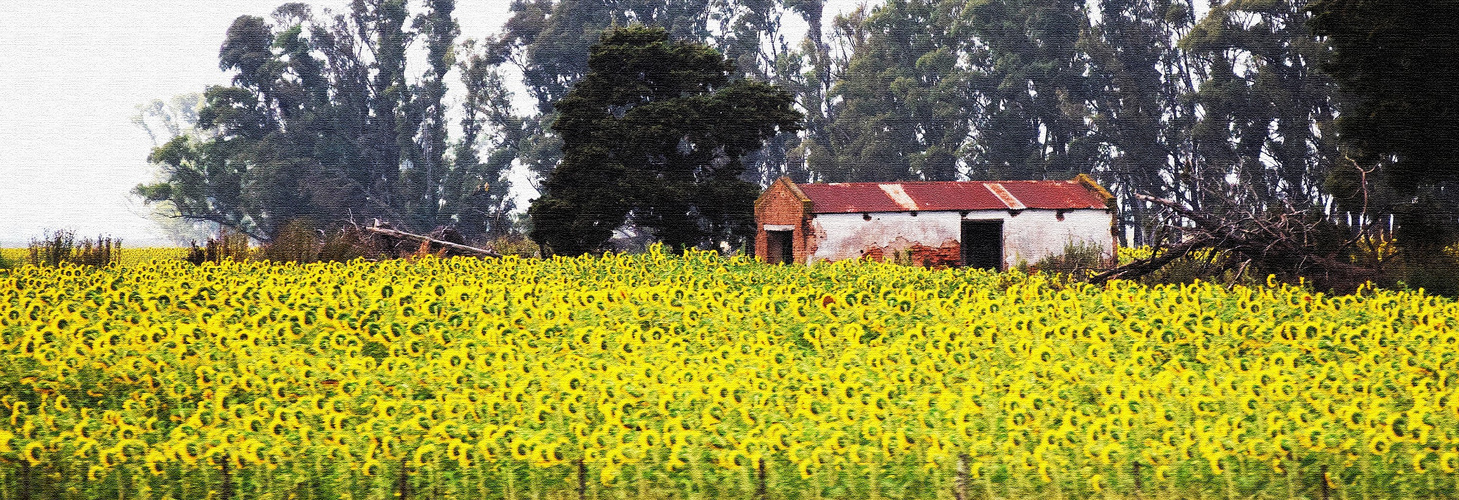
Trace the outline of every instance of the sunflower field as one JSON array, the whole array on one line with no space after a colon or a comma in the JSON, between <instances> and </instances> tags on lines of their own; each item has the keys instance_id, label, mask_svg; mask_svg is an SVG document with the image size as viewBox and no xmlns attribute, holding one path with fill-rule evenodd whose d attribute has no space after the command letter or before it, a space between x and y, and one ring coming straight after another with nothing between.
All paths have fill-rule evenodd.
<instances>
[{"instance_id":1,"label":"sunflower field","mask_svg":"<svg viewBox=\"0 0 1459 500\"><path fill-rule=\"evenodd\" d=\"M917 269L870 261L782 267L710 253L670 255L657 248L645 254L553 259L465 259L309 264L145 262L130 266L35 268L0 271L0 498L309 498L694 499L1253 498L1459 498L1459 307L1447 298L1370 289L1335 298L1293 286L1069 284L1037 274Z\"/></svg>"}]
</instances>

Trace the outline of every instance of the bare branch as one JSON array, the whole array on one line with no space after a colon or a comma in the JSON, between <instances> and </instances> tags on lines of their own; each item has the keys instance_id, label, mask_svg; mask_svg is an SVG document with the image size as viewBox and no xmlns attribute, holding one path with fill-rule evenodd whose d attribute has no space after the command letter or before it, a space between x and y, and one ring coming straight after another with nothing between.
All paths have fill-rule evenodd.
<instances>
[{"instance_id":1,"label":"bare branch","mask_svg":"<svg viewBox=\"0 0 1459 500\"><path fill-rule=\"evenodd\" d=\"M1376 278L1378 271L1339 260L1337 252L1323 253L1316 245L1314 236L1319 229L1320 221L1289 204L1258 211L1257 207L1245 203L1222 214L1197 210L1173 200L1137 193L1134 198L1158 206L1166 212L1168 224L1161 229L1181 232L1181 240L1169 246L1158 247L1155 255L1110 270L1092 277L1091 282L1100 283L1112 279L1134 279L1145 276L1197 250L1208 249L1225 252L1229 255L1212 273L1234 270L1241 276L1252 266L1292 277L1305 277L1317 288L1349 289ZM1179 220L1189 221L1192 225L1176 225Z\"/></svg>"},{"instance_id":2,"label":"bare branch","mask_svg":"<svg viewBox=\"0 0 1459 500\"><path fill-rule=\"evenodd\" d=\"M395 238L411 240L421 242L426 242L432 245L436 245L469 254L487 257L500 257L500 254L492 250L473 247L441 240L425 236L387 228L379 227L364 227L366 231Z\"/></svg>"}]
</instances>

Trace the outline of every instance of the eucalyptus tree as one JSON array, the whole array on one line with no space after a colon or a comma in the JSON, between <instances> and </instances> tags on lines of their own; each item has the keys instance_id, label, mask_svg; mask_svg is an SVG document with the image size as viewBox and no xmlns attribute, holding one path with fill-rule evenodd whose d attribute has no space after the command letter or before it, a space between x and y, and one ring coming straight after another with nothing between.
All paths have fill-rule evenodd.
<instances>
[{"instance_id":1,"label":"eucalyptus tree","mask_svg":"<svg viewBox=\"0 0 1459 500\"><path fill-rule=\"evenodd\" d=\"M359 0L351 3L348 11L317 16L311 7L298 3L282 4L270 18L240 15L227 30L219 54L220 68L233 74L231 85L208 88L197 116L201 134L178 137L157 148L149 159L163 170L162 181L137 187L136 192L152 203L169 203L185 218L219 223L266 241L292 219L309 219L326 225L380 218L420 232L442 224L456 224L462 233L473 236L488 229L462 215L493 209L476 192L478 187L497 182L478 162L451 160L444 99L457 33L452 0L429 0L413 18L405 0ZM426 45L426 73L418 78L408 74L407 47L418 39Z\"/></svg>"},{"instance_id":2,"label":"eucalyptus tree","mask_svg":"<svg viewBox=\"0 0 1459 500\"><path fill-rule=\"evenodd\" d=\"M1238 181L1234 196L1254 205L1290 204L1296 208L1323 207L1329 199L1322 188L1337 152L1333 123L1339 109L1333 79L1317 70L1328 49L1326 41L1318 39L1307 27L1308 14L1300 1L1236 0L1214 5L1181 41L1181 47L1207 63L1207 78L1197 90L1193 99L1205 111L1191 131L1199 152L1195 160L1205 165L1209 177L1230 177ZM1217 201L1234 197L1220 196Z\"/></svg>"},{"instance_id":3,"label":"eucalyptus tree","mask_svg":"<svg viewBox=\"0 0 1459 500\"><path fill-rule=\"evenodd\" d=\"M961 2L929 0L889 0L862 21L867 35L831 92L840 102L834 119L829 124L830 143L835 154L833 163L823 165L816 173L818 180L833 181L955 180L959 173L959 156L968 133L975 100L969 89L970 84L965 52L980 60L986 52L966 41L971 34L962 22Z\"/></svg>"},{"instance_id":4,"label":"eucalyptus tree","mask_svg":"<svg viewBox=\"0 0 1459 500\"><path fill-rule=\"evenodd\" d=\"M1459 163L1454 152L1459 151L1459 87L1459 38L1454 35L1453 20L1459 17L1459 3L1443 0L1422 0L1406 2L1383 2L1364 0L1314 0L1309 7L1312 31L1328 39L1333 49L1323 70L1334 77L1350 100L1336 126L1347 151L1333 184L1344 187L1340 201L1352 210L1364 202L1355 188L1362 179L1358 169L1372 172L1393 195L1384 205L1399 217L1399 242L1411 248L1426 249L1451 244L1459 234L1456 215L1459 211Z\"/></svg>"}]
</instances>

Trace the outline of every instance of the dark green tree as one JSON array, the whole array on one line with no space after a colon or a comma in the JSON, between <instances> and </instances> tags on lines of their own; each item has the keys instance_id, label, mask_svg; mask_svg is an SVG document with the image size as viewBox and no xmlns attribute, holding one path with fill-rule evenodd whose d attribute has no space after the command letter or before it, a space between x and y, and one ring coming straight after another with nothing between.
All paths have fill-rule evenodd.
<instances>
[{"instance_id":1,"label":"dark green tree","mask_svg":"<svg viewBox=\"0 0 1459 500\"><path fill-rule=\"evenodd\" d=\"M531 205L532 238L556 254L573 255L600 250L615 230L627 222L650 231L661 241L677 249L726 242L742 243L752 224L752 205L759 188L739 179L744 167L742 159L780 131L798 131L801 114L792 108L793 96L766 83L734 78L735 64L702 44L673 40L664 28L634 26L607 30L589 52L588 71L555 106L559 115L552 129L563 138L563 160L544 183L543 195Z\"/></svg>"},{"instance_id":2,"label":"dark green tree","mask_svg":"<svg viewBox=\"0 0 1459 500\"><path fill-rule=\"evenodd\" d=\"M983 104L974 116L974 139L968 150L973 178L1035 179L1072 177L1075 173L1088 173L1094 167L1097 148L1087 123L1091 95L1087 72L1088 59L1079 46L1080 36L1088 31L1089 19L1084 0L989 0L972 3L968 13L971 33L987 50L986 62L973 68L972 87Z\"/></svg>"},{"instance_id":3,"label":"dark green tree","mask_svg":"<svg viewBox=\"0 0 1459 500\"><path fill-rule=\"evenodd\" d=\"M676 39L705 43L736 62L736 74L780 86L795 95L799 107L807 113L808 136L817 139L811 148L824 151L828 143L825 125L829 111L828 91L834 78L822 30L823 0L562 0L513 0L512 13L501 33L486 42L489 63L514 66L522 75L529 94L538 103L537 113L522 116L522 125L528 132L515 150L519 161L541 179L555 168L561 155L561 141L549 128L556 118L553 106L587 70L588 47L597 41L603 29L634 23L664 27ZM785 132L768 140L763 148L745 157L744 180L764 185L783 174L802 180L807 177L803 136ZM794 14L807 23L807 36L799 45L785 36L783 19Z\"/></svg>"},{"instance_id":4,"label":"dark green tree","mask_svg":"<svg viewBox=\"0 0 1459 500\"><path fill-rule=\"evenodd\" d=\"M446 119L447 74L453 69L457 28L452 0L430 0L413 22L405 0L355 0L344 13L318 18L306 4L292 3L279 7L270 19L242 15L229 27L219 54L220 67L234 75L232 85L208 88L197 116L199 133L171 140L155 150L150 159L163 170L161 182L140 186L135 191L151 203L173 207L184 219L214 222L266 241L293 219L306 219L329 226L377 218L420 233L441 225L455 225L465 236L474 237L489 231L488 215L501 211L506 183L474 155L480 128L453 148ZM426 74L415 80L406 75L406 49L413 39L424 41ZM486 106L509 106L504 100L483 99L468 88L468 116ZM482 189L497 188L496 196L483 196Z\"/></svg>"},{"instance_id":5,"label":"dark green tree","mask_svg":"<svg viewBox=\"0 0 1459 500\"><path fill-rule=\"evenodd\" d=\"M841 101L830 127L831 145L836 154L834 162L817 170L817 179L834 182L916 180L942 181L956 180L960 174L959 155L966 139L976 103L969 89L968 70L959 57L977 59L987 54L975 45L964 43L968 35L959 2L928 0L890 0L863 21L868 34L831 93Z\"/></svg>"},{"instance_id":6,"label":"dark green tree","mask_svg":"<svg viewBox=\"0 0 1459 500\"><path fill-rule=\"evenodd\" d=\"M1316 70L1328 47L1309 32L1306 21L1309 16L1298 1L1240 0L1217 4L1180 42L1194 56L1207 61L1208 77L1193 97L1205 112L1191 130L1207 177L1237 179L1238 189L1229 194L1198 202L1195 206L1232 200L1259 207L1288 204L1299 209L1321 206L1326 202L1322 187L1337 150L1332 124L1338 109L1332 79Z\"/></svg>"},{"instance_id":7,"label":"dark green tree","mask_svg":"<svg viewBox=\"0 0 1459 500\"><path fill-rule=\"evenodd\" d=\"M1455 35L1453 20L1459 17L1459 2L1448 0L1420 0L1404 2L1365 0L1314 0L1307 8L1313 14L1309 24L1315 34L1325 37L1333 49L1322 69L1336 80L1348 99L1337 122L1339 136L1353 162L1344 165L1334 184L1352 186L1358 178L1356 169L1373 169L1395 193L1394 202L1384 208L1397 214L1399 243L1412 249L1440 246L1454 242L1459 200L1459 158L1459 74L1459 36ZM1353 189L1343 189L1338 200L1354 210L1360 201Z\"/></svg>"},{"instance_id":8,"label":"dark green tree","mask_svg":"<svg viewBox=\"0 0 1459 500\"><path fill-rule=\"evenodd\" d=\"M454 0L428 0L426 12L415 18L414 27L425 42L428 68L420 83L412 87L412 96L406 108L407 124L416 124L408 157L410 168L404 172L400 188L400 199L411 219L405 223L412 227L427 228L452 224L455 208L447 205L462 199L459 185L449 185L446 181L451 170L446 162L447 149L446 96L446 75L454 66L455 42L459 29L453 17Z\"/></svg>"}]
</instances>

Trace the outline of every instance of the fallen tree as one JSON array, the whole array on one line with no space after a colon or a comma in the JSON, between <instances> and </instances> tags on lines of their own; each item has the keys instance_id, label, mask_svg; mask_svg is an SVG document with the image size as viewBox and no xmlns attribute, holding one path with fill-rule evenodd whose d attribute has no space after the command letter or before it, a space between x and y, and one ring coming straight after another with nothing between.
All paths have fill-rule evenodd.
<instances>
[{"instance_id":1,"label":"fallen tree","mask_svg":"<svg viewBox=\"0 0 1459 500\"><path fill-rule=\"evenodd\" d=\"M1203 250L1226 252L1226 258L1216 267L1219 273L1230 269L1240 275L1252 269L1274 274L1288 281L1303 279L1319 290L1352 291L1365 282L1377 280L1381 275L1380 270L1357 265L1347 261L1343 253L1361 238L1364 232L1350 238L1334 242L1332 227L1310 213L1287 206L1261 211L1250 209L1230 210L1220 214L1198 211L1175 201L1137 193L1137 198L1166 210L1172 219L1189 222L1176 227L1179 240L1158 246L1151 257L1137 260L1092 276L1089 281L1099 283L1114 279L1136 279L1150 274L1177 260Z\"/></svg>"},{"instance_id":2,"label":"fallen tree","mask_svg":"<svg viewBox=\"0 0 1459 500\"><path fill-rule=\"evenodd\" d=\"M501 257L498 253L492 250L473 247L429 236L410 233L383 226L370 226L362 228L369 232L389 238L416 242L420 244L419 253L435 253L440 252L444 249L444 256L461 255L484 257Z\"/></svg>"}]
</instances>

